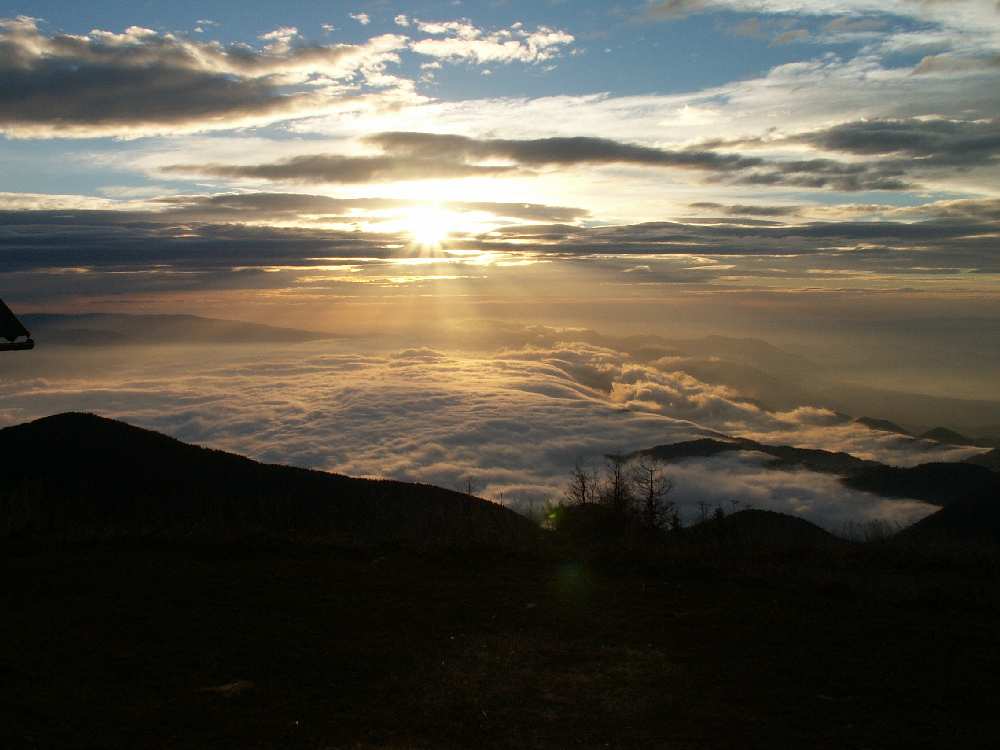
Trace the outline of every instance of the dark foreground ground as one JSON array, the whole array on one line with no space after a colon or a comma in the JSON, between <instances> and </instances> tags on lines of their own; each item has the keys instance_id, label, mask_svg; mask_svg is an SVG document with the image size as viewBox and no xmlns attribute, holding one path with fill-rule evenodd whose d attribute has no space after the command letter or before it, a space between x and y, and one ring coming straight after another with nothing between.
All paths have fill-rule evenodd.
<instances>
[{"instance_id":1,"label":"dark foreground ground","mask_svg":"<svg viewBox=\"0 0 1000 750\"><path fill-rule=\"evenodd\" d=\"M716 748L1000 747L1000 649L996 643L1000 618L995 574L972 565L953 571L822 557L765 562L694 560L650 566L573 562L572 557L514 561L291 548L263 550L146 545L44 546L0 550L0 747L7 748L431 748Z\"/></svg>"}]
</instances>

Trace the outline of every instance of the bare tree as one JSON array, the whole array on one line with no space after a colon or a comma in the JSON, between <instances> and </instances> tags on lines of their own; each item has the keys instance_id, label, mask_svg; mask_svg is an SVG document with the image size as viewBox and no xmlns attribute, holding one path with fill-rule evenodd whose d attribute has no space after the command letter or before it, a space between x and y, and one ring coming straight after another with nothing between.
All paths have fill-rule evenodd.
<instances>
[{"instance_id":1,"label":"bare tree","mask_svg":"<svg viewBox=\"0 0 1000 750\"><path fill-rule=\"evenodd\" d=\"M673 488L673 483L664 473L661 464L642 459L633 469L633 477L638 503L638 510L643 523L649 528L658 529L674 525L676 512L673 502L668 497Z\"/></svg>"},{"instance_id":2,"label":"bare tree","mask_svg":"<svg viewBox=\"0 0 1000 750\"><path fill-rule=\"evenodd\" d=\"M628 459L623 453L608 454L606 458L604 482L601 491L601 502L619 513L628 512L632 508L634 501L634 494L631 479L627 473Z\"/></svg>"},{"instance_id":3,"label":"bare tree","mask_svg":"<svg viewBox=\"0 0 1000 750\"><path fill-rule=\"evenodd\" d=\"M578 459L572 471L570 481L565 491L565 496L568 503L572 505L584 505L595 501L598 490L598 479L594 470L584 465Z\"/></svg>"}]
</instances>

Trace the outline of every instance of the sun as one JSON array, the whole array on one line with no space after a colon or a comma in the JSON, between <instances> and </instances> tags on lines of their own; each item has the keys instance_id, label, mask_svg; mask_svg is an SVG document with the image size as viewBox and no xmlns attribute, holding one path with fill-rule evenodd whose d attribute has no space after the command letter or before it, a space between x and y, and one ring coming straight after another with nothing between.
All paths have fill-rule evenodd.
<instances>
[{"instance_id":1,"label":"sun","mask_svg":"<svg viewBox=\"0 0 1000 750\"><path fill-rule=\"evenodd\" d=\"M411 237L414 244L423 247L440 247L449 236L455 225L455 216L434 206L421 206L415 208L406 215L403 220L403 226Z\"/></svg>"}]
</instances>

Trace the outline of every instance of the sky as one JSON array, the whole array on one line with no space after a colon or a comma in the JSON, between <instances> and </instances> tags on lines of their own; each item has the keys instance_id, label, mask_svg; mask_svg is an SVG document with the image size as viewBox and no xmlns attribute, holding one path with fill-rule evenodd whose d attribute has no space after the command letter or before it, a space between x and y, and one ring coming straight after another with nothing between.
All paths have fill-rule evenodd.
<instances>
[{"instance_id":1,"label":"sky","mask_svg":"<svg viewBox=\"0 0 1000 750\"><path fill-rule=\"evenodd\" d=\"M0 2L0 296L19 313L182 313L295 327L341 335L340 354L364 360L346 371L323 360L324 377L283 372L286 352L260 363L260 394L287 387L280 400L293 412L320 403L344 415L359 436L353 458L332 449L334 430L256 405L256 421L235 417L249 406L224 403L214 379L240 363L176 365L206 391L179 406L163 394L175 387L150 369L104 377L91 362L86 380L23 378L2 404L2 421L88 404L190 437L255 455L370 475L386 464L402 476L434 480L463 473L459 465L393 439L394 430L416 432L433 445L461 433L448 415L429 420L435 382L449 381L454 402L531 417L543 409L534 390L517 385L517 407L495 401L499 380L473 372L511 374L510 356L535 340L475 342L476 331L558 329L545 352L592 346L589 330L615 335L751 337L776 344L839 380L839 392L792 389L802 401L765 407L770 432L803 444L818 442L814 425L780 430L797 406L835 410L881 404L878 388L914 395L911 409L899 413L925 428L947 398L997 401L1000 352L1000 1L989 0L684 0L432 2L5 2ZM580 423L571 414L635 412L753 435L760 424L689 411L658 379L686 376L747 406L765 379L727 369L727 383L710 382L707 359L686 371L662 364L645 379L654 396L628 397L638 365L633 347L613 344L615 376L599 392L571 399L549 393L544 403L566 419L596 456L617 441L639 449L653 433L607 430L596 417ZM410 366L408 418L397 424L358 396L398 371L393 357L426 350ZM541 497L568 460L568 447L526 483L525 496ZM349 381L356 412L330 401L329 380ZM479 450L462 460L486 473L504 462ZM524 354L516 366L548 382ZM510 476L489 480L496 491L518 485ZM981 410L983 424L1000 424L993 406ZM259 428L273 418L284 425L278 435ZM115 400L121 392L144 395L143 403ZM831 421L823 439L842 445ZM377 414L379 431L355 417ZM509 471L533 465L523 453Z\"/></svg>"},{"instance_id":2,"label":"sky","mask_svg":"<svg viewBox=\"0 0 1000 750\"><path fill-rule=\"evenodd\" d=\"M338 325L336 298L429 294L500 302L521 293L537 299L589 296L676 300L706 292L750 295L744 309L776 295L829 317L824 302L880 295L910 316L933 316L941 299L971 318L996 314L1000 114L1000 14L996 0L817 0L795 4L771 0L633 2L257 3L0 3L0 182L4 296L30 309L119 307L245 309L247 315Z\"/></svg>"}]
</instances>

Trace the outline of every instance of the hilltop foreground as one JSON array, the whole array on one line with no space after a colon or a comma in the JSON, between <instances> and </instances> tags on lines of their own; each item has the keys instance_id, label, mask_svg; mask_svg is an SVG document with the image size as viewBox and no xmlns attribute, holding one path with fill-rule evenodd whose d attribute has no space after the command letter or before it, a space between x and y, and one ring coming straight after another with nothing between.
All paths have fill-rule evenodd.
<instances>
[{"instance_id":1,"label":"hilltop foreground","mask_svg":"<svg viewBox=\"0 0 1000 750\"><path fill-rule=\"evenodd\" d=\"M2 499L8 533L0 557L0 744L5 748L557 748L996 747L1000 730L993 704L1000 685L1000 655L994 645L1000 618L1000 567L993 547L934 547L928 542L847 544L798 519L757 511L736 514L664 551L559 535L539 540L533 527L497 506L435 488L360 480L263 465L87 415L67 415L0 431L0 447L18 459L6 467ZM406 534L392 512L418 524L424 536ZM253 512L234 505L240 496L254 497ZM273 518L284 518L278 534L266 528ZM15 508L34 508L31 524ZM219 533L235 521L238 533Z\"/></svg>"}]
</instances>

